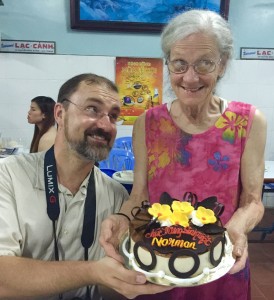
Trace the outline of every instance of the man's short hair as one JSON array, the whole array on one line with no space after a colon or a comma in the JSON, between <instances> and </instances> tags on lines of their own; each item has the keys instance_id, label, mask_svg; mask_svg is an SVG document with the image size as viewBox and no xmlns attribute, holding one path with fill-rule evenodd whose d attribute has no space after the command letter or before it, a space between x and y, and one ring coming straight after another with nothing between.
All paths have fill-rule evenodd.
<instances>
[{"instance_id":1,"label":"man's short hair","mask_svg":"<svg viewBox=\"0 0 274 300\"><path fill-rule=\"evenodd\" d=\"M118 89L114 82L102 76L90 73L85 73L73 77L64 83L59 90L57 102L62 103L65 99L69 99L72 94L76 92L81 82L84 82L88 85L98 85L103 86L110 90L118 93Z\"/></svg>"}]
</instances>

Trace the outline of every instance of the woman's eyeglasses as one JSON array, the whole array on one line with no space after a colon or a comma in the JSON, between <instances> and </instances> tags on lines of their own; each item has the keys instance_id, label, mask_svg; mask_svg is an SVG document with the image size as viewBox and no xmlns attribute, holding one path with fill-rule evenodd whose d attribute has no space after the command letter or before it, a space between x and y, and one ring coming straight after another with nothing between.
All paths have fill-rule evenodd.
<instances>
[{"instance_id":1,"label":"woman's eyeglasses","mask_svg":"<svg viewBox=\"0 0 274 300\"><path fill-rule=\"evenodd\" d=\"M189 64L183 60L175 60L171 61L167 60L166 63L170 72L178 74L181 74L186 73L190 66L192 66L195 72L199 74L204 75L212 72L216 69L216 65L220 63L221 59L217 62L217 63L211 60L202 59L193 64Z\"/></svg>"}]
</instances>

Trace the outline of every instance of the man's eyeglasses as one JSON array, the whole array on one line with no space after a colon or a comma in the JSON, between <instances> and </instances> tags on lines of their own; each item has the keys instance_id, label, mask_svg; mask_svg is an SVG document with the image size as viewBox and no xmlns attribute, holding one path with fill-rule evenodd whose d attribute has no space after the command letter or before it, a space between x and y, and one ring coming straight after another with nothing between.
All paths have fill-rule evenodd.
<instances>
[{"instance_id":1,"label":"man's eyeglasses","mask_svg":"<svg viewBox=\"0 0 274 300\"><path fill-rule=\"evenodd\" d=\"M202 59L193 64L189 64L183 60L175 60L171 61L167 60L166 63L170 72L177 74L181 74L187 72L187 71L191 65L192 66L195 72L199 74L204 75L212 72L216 69L216 65L220 63L221 59L217 62L217 63L211 60Z\"/></svg>"},{"instance_id":2,"label":"man's eyeglasses","mask_svg":"<svg viewBox=\"0 0 274 300\"><path fill-rule=\"evenodd\" d=\"M87 116L94 119L100 119L106 116L109 118L110 122L115 124L119 116L119 111L116 111L112 113L106 113L101 111L98 107L94 105L84 106L79 105L65 98L65 99L62 100L61 103L66 102L68 102L72 104L78 108L80 110Z\"/></svg>"}]
</instances>

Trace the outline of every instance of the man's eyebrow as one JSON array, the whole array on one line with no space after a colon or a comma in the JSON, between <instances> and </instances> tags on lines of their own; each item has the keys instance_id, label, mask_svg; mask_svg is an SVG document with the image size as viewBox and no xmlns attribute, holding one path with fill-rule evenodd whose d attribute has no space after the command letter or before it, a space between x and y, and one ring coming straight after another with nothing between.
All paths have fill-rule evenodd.
<instances>
[{"instance_id":1,"label":"man's eyebrow","mask_svg":"<svg viewBox=\"0 0 274 300\"><path fill-rule=\"evenodd\" d=\"M86 101L87 102L91 101L89 102L97 102L99 104L103 104L105 103L105 99L100 99L102 98L98 97L94 96L96 97L90 97L86 98L85 102ZM115 98L107 97L111 99L111 100L115 100L116 103L117 99Z\"/></svg>"},{"instance_id":2,"label":"man's eyebrow","mask_svg":"<svg viewBox=\"0 0 274 300\"><path fill-rule=\"evenodd\" d=\"M103 100L99 98L94 97L90 97L86 99L87 105L90 103L88 102L93 103L91 102L95 103L93 102L97 103L102 106L105 104L104 100ZM117 105L117 104L113 104L115 105L111 107L110 110L112 111L116 111L120 113L121 109L120 106Z\"/></svg>"},{"instance_id":3,"label":"man's eyebrow","mask_svg":"<svg viewBox=\"0 0 274 300\"><path fill-rule=\"evenodd\" d=\"M88 97L85 101L88 105L88 102L95 102L99 104L104 104L104 101L102 99L95 97Z\"/></svg>"}]
</instances>

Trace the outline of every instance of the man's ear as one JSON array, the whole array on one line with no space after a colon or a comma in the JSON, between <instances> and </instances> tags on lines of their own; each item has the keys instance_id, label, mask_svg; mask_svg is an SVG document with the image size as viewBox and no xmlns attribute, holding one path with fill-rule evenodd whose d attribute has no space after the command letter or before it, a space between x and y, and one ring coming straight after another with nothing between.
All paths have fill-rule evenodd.
<instances>
[{"instance_id":1,"label":"man's ear","mask_svg":"<svg viewBox=\"0 0 274 300\"><path fill-rule=\"evenodd\" d=\"M54 114L55 120L58 126L59 124L60 126L61 121L62 123L63 117L64 108L63 105L60 103L56 103L54 109Z\"/></svg>"}]
</instances>

